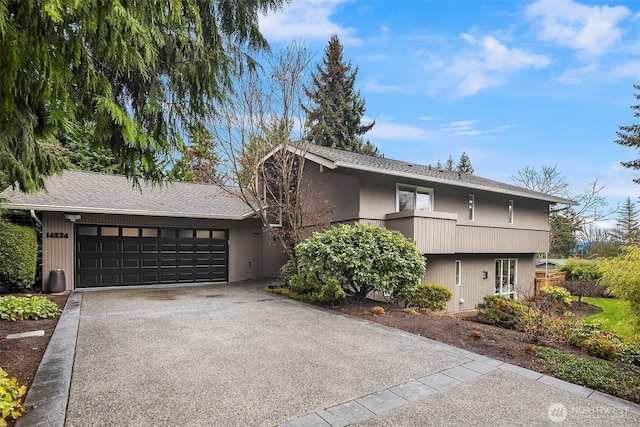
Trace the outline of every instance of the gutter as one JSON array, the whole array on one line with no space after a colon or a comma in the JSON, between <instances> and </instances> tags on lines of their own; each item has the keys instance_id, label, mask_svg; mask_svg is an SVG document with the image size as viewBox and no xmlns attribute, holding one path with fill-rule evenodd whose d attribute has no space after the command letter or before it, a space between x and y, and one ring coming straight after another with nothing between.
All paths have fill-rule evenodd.
<instances>
[{"instance_id":1,"label":"gutter","mask_svg":"<svg viewBox=\"0 0 640 427\"><path fill-rule=\"evenodd\" d=\"M335 163L336 167L343 167L348 169L359 170L378 174L394 176L422 181L429 181L466 188L470 188L497 193L545 201L552 203L563 203L573 205L577 205L577 203L569 200L565 200L551 196L550 197L543 194L538 195L507 190L496 187L491 187L462 181L458 182L452 180L403 172L399 172L386 170L382 171L377 168L351 164L345 162L337 161Z\"/></svg>"},{"instance_id":2,"label":"gutter","mask_svg":"<svg viewBox=\"0 0 640 427\"><path fill-rule=\"evenodd\" d=\"M41 221L37 216L34 209L31 209L30 212L31 216L34 220L37 223L42 227L43 227L43 223Z\"/></svg>"}]
</instances>

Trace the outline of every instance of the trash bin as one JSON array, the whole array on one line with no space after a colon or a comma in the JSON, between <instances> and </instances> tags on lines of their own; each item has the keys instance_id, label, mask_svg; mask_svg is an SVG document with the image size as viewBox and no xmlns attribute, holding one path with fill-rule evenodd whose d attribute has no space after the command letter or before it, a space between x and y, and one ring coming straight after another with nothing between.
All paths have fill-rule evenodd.
<instances>
[{"instance_id":1,"label":"trash bin","mask_svg":"<svg viewBox=\"0 0 640 427\"><path fill-rule=\"evenodd\" d=\"M59 293L64 292L66 288L65 275L64 271L60 269L56 269L51 271L49 276L48 289L48 293Z\"/></svg>"}]
</instances>

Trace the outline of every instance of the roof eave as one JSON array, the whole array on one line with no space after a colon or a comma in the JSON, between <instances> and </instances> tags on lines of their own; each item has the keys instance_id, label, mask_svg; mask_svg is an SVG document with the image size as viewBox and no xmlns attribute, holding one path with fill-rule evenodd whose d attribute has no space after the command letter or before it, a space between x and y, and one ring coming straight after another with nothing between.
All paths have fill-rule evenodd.
<instances>
[{"instance_id":1,"label":"roof eave","mask_svg":"<svg viewBox=\"0 0 640 427\"><path fill-rule=\"evenodd\" d=\"M424 181L428 181L468 188L494 192L504 194L546 201L554 204L558 203L572 205L579 204L570 200L542 194L539 195L513 191L496 187L491 187L465 182L459 182L437 177L427 177L423 175L387 170L348 163L345 162L335 161L335 167L341 167L380 174L393 176Z\"/></svg>"},{"instance_id":2,"label":"roof eave","mask_svg":"<svg viewBox=\"0 0 640 427\"><path fill-rule=\"evenodd\" d=\"M7 209L28 210L44 211L49 212L73 212L91 214L133 215L140 216L163 217L194 218L240 221L249 218L255 214L253 211L248 212L241 215L213 215L205 213L179 212L155 211L151 211L128 209L99 208L93 207L67 206L24 204L3 203L2 207Z\"/></svg>"}]
</instances>

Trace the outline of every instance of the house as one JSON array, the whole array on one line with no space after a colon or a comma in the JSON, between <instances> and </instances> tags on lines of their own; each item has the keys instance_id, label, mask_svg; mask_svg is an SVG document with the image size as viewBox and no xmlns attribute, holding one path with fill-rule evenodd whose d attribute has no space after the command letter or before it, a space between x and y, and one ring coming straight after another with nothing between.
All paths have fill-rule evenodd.
<instances>
[{"instance_id":1,"label":"house","mask_svg":"<svg viewBox=\"0 0 640 427\"><path fill-rule=\"evenodd\" d=\"M46 180L47 192L24 194L8 189L0 194L9 201L7 207L28 210L43 222L43 285L46 289L49 271L59 268L67 273L67 289L144 284L188 282L232 282L275 275L285 259L269 237L264 235L260 221L254 217L253 210L227 191L210 185L177 182L160 186L143 185L137 190L125 177L78 171L67 171ZM533 293L535 273L535 254L547 252L549 243L549 209L551 205L573 203L572 201L472 175L440 170L432 167L312 145L297 153L305 158L303 177L316 192L335 206L329 219L332 224L362 222L400 231L415 243L427 259L427 271L422 282L449 285L455 296L447 308L448 312L471 310L487 294L515 295L516 287Z\"/></svg>"},{"instance_id":2,"label":"house","mask_svg":"<svg viewBox=\"0 0 640 427\"><path fill-rule=\"evenodd\" d=\"M262 226L259 220L253 217L253 210L228 192L213 185L177 182L161 185L141 184L141 188L136 188L131 181L122 176L80 171L66 170L63 174L46 178L46 190L33 194L24 194L9 188L0 194L0 198L8 199L7 208L28 210L42 222L42 252L43 288L47 290L49 271L61 268L65 273L66 289L149 284L189 282L233 282L253 278L274 276L282 263L280 255L262 235ZM274 254L275 260L270 261L270 254Z\"/></svg>"}]
</instances>

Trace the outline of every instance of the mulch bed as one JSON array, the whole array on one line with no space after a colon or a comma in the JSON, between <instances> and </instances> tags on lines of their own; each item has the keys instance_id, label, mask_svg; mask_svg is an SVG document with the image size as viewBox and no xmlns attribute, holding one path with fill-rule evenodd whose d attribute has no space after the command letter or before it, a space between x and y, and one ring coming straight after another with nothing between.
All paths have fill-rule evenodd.
<instances>
[{"instance_id":1,"label":"mulch bed","mask_svg":"<svg viewBox=\"0 0 640 427\"><path fill-rule=\"evenodd\" d=\"M484 323L472 312L462 313L458 315L436 315L414 314L402 312L400 306L368 300L363 302L353 302L334 307L335 310L354 316L372 321L451 345L506 362L526 368L542 372L543 366L537 362L533 345L547 345L580 355L579 349L557 342L531 341L524 333L506 329ZM579 317L584 317L601 312L600 308L586 304L574 302L571 310ZM385 308L386 315L372 315L371 310L375 305Z\"/></svg>"},{"instance_id":2,"label":"mulch bed","mask_svg":"<svg viewBox=\"0 0 640 427\"><path fill-rule=\"evenodd\" d=\"M36 320L24 320L10 321L0 320L0 367L8 373L9 377L16 377L20 385L30 386L38 367L57 324L59 317ZM32 293L27 295L43 296L58 304L61 313L69 296L69 292L58 295ZM33 331L44 330L44 336L12 339L6 339L7 335ZM28 296L25 294L12 294L16 296Z\"/></svg>"}]
</instances>

